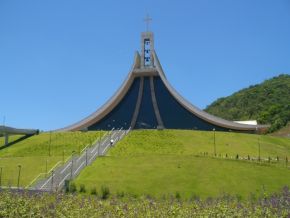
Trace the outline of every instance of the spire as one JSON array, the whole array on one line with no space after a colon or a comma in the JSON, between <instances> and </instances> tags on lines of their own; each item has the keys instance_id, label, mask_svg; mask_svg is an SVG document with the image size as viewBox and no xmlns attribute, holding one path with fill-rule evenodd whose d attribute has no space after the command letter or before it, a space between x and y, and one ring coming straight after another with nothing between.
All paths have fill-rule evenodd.
<instances>
[{"instance_id":1,"label":"spire","mask_svg":"<svg viewBox=\"0 0 290 218\"><path fill-rule=\"evenodd\" d=\"M147 13L147 15L144 20L145 23L146 21L146 32L143 32L141 35L141 68L148 68L153 67L153 57L152 52L154 49L154 37L153 32L150 32L149 29L149 25L152 20L152 19Z\"/></svg>"}]
</instances>

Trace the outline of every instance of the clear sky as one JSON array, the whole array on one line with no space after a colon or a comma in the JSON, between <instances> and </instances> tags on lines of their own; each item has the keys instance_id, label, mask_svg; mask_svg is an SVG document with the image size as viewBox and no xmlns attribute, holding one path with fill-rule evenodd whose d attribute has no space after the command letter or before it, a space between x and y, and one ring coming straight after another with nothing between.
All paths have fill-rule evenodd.
<instances>
[{"instance_id":1,"label":"clear sky","mask_svg":"<svg viewBox=\"0 0 290 218\"><path fill-rule=\"evenodd\" d=\"M24 128L37 128L44 130L60 128L78 121L95 111L111 97L126 77L133 62L134 52L140 49L140 33L145 30L144 17L148 12L153 19L150 29L155 33L155 49L169 81L182 96L198 107L204 108L217 98L227 96L237 91L282 73L290 73L290 0L284 0L137 0L98 0L77 1L73 0L26 1L0 0L0 77L1 87L0 113L1 123L5 115L7 125Z\"/></svg>"}]
</instances>

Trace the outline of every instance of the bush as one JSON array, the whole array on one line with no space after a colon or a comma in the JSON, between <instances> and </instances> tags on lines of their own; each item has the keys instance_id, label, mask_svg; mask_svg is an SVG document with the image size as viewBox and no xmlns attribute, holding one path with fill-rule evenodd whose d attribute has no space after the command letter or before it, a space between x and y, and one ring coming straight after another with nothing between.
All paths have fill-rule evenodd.
<instances>
[{"instance_id":1,"label":"bush","mask_svg":"<svg viewBox=\"0 0 290 218\"><path fill-rule=\"evenodd\" d=\"M106 186L102 186L101 189L101 199L105 200L106 198L107 200L110 194L110 191L108 187Z\"/></svg>"},{"instance_id":2,"label":"bush","mask_svg":"<svg viewBox=\"0 0 290 218\"><path fill-rule=\"evenodd\" d=\"M175 194L175 198L179 200L181 199L181 196L179 192L176 192Z\"/></svg>"},{"instance_id":3,"label":"bush","mask_svg":"<svg viewBox=\"0 0 290 218\"><path fill-rule=\"evenodd\" d=\"M96 189L96 187L93 187L91 190L91 194L94 195L96 195L97 197L98 193Z\"/></svg>"},{"instance_id":4,"label":"bush","mask_svg":"<svg viewBox=\"0 0 290 218\"><path fill-rule=\"evenodd\" d=\"M68 193L70 188L70 180L65 180L65 192Z\"/></svg>"},{"instance_id":5,"label":"bush","mask_svg":"<svg viewBox=\"0 0 290 218\"><path fill-rule=\"evenodd\" d=\"M125 195L123 191L118 192L120 191L117 192L117 197L119 198L123 198Z\"/></svg>"},{"instance_id":6,"label":"bush","mask_svg":"<svg viewBox=\"0 0 290 218\"><path fill-rule=\"evenodd\" d=\"M77 191L77 187L76 187L75 183L71 182L69 184L69 192L71 193L75 193Z\"/></svg>"},{"instance_id":7,"label":"bush","mask_svg":"<svg viewBox=\"0 0 290 218\"><path fill-rule=\"evenodd\" d=\"M0 191L1 204L0 217L170 217L261 217L289 217L290 192L289 188L285 187L280 191L271 195L260 195L252 194L252 198L247 201L241 200L239 195L235 196L226 195L215 198L210 198L206 200L199 199L192 201L185 200L175 201L171 199L158 200L152 199L120 200L112 199L105 202L86 196L81 197L72 195L64 195L61 193L44 193L42 192L33 194L29 192Z\"/></svg>"},{"instance_id":8,"label":"bush","mask_svg":"<svg viewBox=\"0 0 290 218\"><path fill-rule=\"evenodd\" d=\"M80 185L80 190L79 190L81 193L85 193L86 191L85 185L83 184Z\"/></svg>"}]
</instances>

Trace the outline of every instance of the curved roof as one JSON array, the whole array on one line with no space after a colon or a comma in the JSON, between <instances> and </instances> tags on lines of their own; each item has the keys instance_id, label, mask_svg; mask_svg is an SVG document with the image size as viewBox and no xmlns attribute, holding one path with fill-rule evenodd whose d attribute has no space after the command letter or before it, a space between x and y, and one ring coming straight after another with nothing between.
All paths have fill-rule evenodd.
<instances>
[{"instance_id":1,"label":"curved roof","mask_svg":"<svg viewBox=\"0 0 290 218\"><path fill-rule=\"evenodd\" d=\"M87 117L80 121L76 123L61 129L57 130L58 131L74 131L81 130L85 129L92 124L99 121L100 120L107 114L111 111L112 111L115 106L120 102L127 92L132 84L134 79L133 73L134 69L138 67L139 64L140 66L140 57L138 53L137 51L134 58L134 63L127 77L120 87L115 93L103 106L93 113Z\"/></svg>"},{"instance_id":2,"label":"curved roof","mask_svg":"<svg viewBox=\"0 0 290 218\"><path fill-rule=\"evenodd\" d=\"M84 119L74 124L64 128L57 130L60 131L70 131L83 130L95 123L99 121L103 118L114 109L123 98L126 94L133 82L135 77L150 76L159 76L172 96L185 108L190 112L202 119L210 123L223 127L235 130L242 131L259 131L267 129L270 126L266 125L250 125L232 122L209 114L193 105L181 96L170 84L167 79L156 54L154 50L152 51L153 57L154 67L148 68L140 68L140 56L138 52L136 52L133 66L124 82L114 95L99 109Z\"/></svg>"},{"instance_id":3,"label":"curved roof","mask_svg":"<svg viewBox=\"0 0 290 218\"><path fill-rule=\"evenodd\" d=\"M216 125L232 129L239 130L251 130L251 131L260 129L264 129L270 127L267 125L252 125L236 123L235 122L226 120L207 113L193 105L181 96L170 84L166 78L158 58L155 52L156 51L153 51L153 55L156 67L158 72L160 72L159 75L164 83L169 92L170 92L179 103L192 113L199 117L200 118Z\"/></svg>"}]
</instances>

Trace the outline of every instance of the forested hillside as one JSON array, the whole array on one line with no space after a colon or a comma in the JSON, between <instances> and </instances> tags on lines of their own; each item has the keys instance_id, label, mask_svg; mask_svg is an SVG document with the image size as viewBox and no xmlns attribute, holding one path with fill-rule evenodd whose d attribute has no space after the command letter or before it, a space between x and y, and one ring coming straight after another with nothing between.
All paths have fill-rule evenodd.
<instances>
[{"instance_id":1,"label":"forested hillside","mask_svg":"<svg viewBox=\"0 0 290 218\"><path fill-rule=\"evenodd\" d=\"M211 114L230 120L258 120L259 123L264 124L271 124L271 129L270 127L269 132L275 131L285 126L290 120L290 75L285 74L281 74L281 75L265 81L263 83L248 87L237 92L227 97L220 98L215 101L204 110Z\"/></svg>"}]
</instances>

